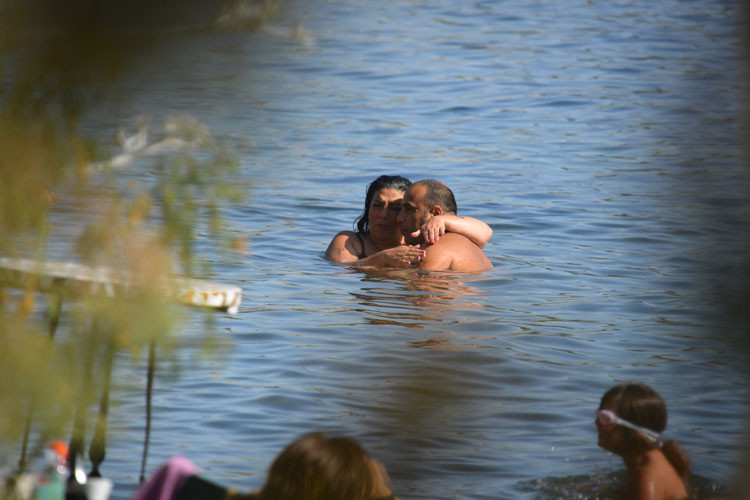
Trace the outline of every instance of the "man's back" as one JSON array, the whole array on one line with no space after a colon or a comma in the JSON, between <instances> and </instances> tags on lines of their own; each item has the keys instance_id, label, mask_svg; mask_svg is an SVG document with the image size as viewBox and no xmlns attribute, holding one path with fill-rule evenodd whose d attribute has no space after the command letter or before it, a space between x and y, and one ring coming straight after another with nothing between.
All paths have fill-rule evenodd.
<instances>
[{"instance_id":1,"label":"man's back","mask_svg":"<svg viewBox=\"0 0 750 500\"><path fill-rule=\"evenodd\" d=\"M436 243L424 247L427 252L420 265L420 269L427 270L476 271L488 270L493 267L490 261L477 245L464 236L456 233L445 233Z\"/></svg>"}]
</instances>

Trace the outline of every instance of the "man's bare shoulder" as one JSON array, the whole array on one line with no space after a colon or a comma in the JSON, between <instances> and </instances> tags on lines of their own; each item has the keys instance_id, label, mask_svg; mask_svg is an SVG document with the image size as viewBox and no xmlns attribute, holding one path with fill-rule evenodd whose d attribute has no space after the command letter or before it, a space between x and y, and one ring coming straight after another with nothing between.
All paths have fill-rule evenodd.
<instances>
[{"instance_id":1,"label":"man's bare shoulder","mask_svg":"<svg viewBox=\"0 0 750 500\"><path fill-rule=\"evenodd\" d=\"M470 244L476 246L470 239L463 235L458 233L448 232L443 235L439 237L441 238L434 244L436 245L442 243L448 243L452 245L457 245Z\"/></svg>"},{"instance_id":2,"label":"man's bare shoulder","mask_svg":"<svg viewBox=\"0 0 750 500\"><path fill-rule=\"evenodd\" d=\"M468 271L478 271L491 269L493 266L489 260L479 247L466 237L460 234L454 233L446 233L434 244L427 247L427 254L425 258L425 264L422 269L441 270Z\"/></svg>"}]
</instances>

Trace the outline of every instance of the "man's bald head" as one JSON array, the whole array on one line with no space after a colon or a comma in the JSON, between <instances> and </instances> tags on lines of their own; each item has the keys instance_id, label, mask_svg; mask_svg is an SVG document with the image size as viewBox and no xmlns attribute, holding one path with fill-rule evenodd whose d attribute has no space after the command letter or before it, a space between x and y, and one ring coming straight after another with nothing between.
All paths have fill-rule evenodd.
<instances>
[{"instance_id":1,"label":"man's bald head","mask_svg":"<svg viewBox=\"0 0 750 500\"><path fill-rule=\"evenodd\" d=\"M424 198L422 200L423 205L429 210L436 206L440 207L443 214L457 214L457 206L453 192L444 184L434 179L427 179L414 182L410 188L411 189L417 186L424 186L425 190Z\"/></svg>"}]
</instances>

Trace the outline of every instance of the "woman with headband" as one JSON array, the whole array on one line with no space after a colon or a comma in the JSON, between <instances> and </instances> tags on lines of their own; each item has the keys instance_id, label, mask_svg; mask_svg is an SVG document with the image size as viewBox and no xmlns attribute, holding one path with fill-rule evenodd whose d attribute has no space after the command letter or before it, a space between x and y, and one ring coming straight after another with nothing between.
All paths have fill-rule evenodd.
<instances>
[{"instance_id":1,"label":"woman with headband","mask_svg":"<svg viewBox=\"0 0 750 500\"><path fill-rule=\"evenodd\" d=\"M688 480L690 465L688 458L679 446L673 441L661 442L660 435L667 426L667 409L664 401L658 393L645 384L633 383L618 385L609 390L602 396L595 423L598 431L598 446L621 456L626 467L626 491L624 497L629 500L680 500L688 498Z\"/></svg>"}]
</instances>

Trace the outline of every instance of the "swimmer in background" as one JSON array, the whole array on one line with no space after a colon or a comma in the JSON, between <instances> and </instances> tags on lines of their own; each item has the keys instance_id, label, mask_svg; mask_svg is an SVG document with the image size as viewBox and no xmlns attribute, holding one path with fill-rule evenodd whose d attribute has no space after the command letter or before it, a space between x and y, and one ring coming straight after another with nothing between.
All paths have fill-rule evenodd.
<instances>
[{"instance_id":1,"label":"swimmer in background","mask_svg":"<svg viewBox=\"0 0 750 500\"><path fill-rule=\"evenodd\" d=\"M417 245L405 245L398 220L402 202L405 193L412 183L404 177L383 175L374 180L367 188L364 211L356 221L357 231L341 231L333 238L326 251L326 255L331 261L355 265L389 267L408 267L421 261L427 253ZM481 248L488 242L492 234L492 229L485 223L475 218L452 215L442 215L431 218L416 231L413 236L423 236L426 243L435 243L447 232L461 234Z\"/></svg>"},{"instance_id":2,"label":"swimmer in background","mask_svg":"<svg viewBox=\"0 0 750 500\"><path fill-rule=\"evenodd\" d=\"M626 469L625 500L682 500L688 498L688 478L690 471L690 463L682 449L673 441L661 442L659 434L663 432L667 424L667 409L664 401L659 394L647 385L638 383L616 385L602 396L595 423L598 431L598 446L619 455L623 459Z\"/></svg>"}]
</instances>

